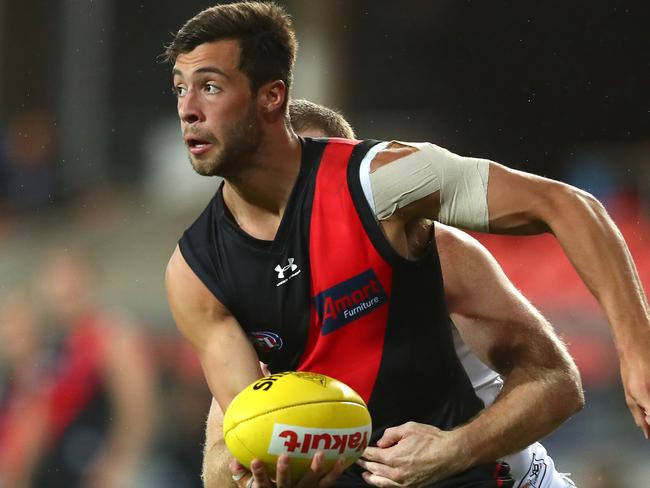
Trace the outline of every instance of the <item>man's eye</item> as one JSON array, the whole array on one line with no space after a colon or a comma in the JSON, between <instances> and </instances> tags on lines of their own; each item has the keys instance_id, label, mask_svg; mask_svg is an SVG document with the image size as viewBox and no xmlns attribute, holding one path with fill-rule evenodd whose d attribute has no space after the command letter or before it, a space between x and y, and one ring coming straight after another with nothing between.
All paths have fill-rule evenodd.
<instances>
[{"instance_id":1,"label":"man's eye","mask_svg":"<svg viewBox=\"0 0 650 488\"><path fill-rule=\"evenodd\" d=\"M180 97L184 96L186 94L187 90L187 88L183 86L175 86L172 88L172 92L173 92L175 96Z\"/></svg>"},{"instance_id":2,"label":"man's eye","mask_svg":"<svg viewBox=\"0 0 650 488\"><path fill-rule=\"evenodd\" d=\"M221 88L213 84L206 84L205 87L205 91L209 94L216 94L221 92L222 91Z\"/></svg>"}]
</instances>

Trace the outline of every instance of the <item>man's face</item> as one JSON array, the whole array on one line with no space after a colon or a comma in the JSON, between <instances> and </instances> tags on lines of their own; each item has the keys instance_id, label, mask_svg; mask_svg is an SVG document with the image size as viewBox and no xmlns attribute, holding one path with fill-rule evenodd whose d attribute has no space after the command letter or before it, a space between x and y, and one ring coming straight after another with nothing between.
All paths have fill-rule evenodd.
<instances>
[{"instance_id":1,"label":"man's face","mask_svg":"<svg viewBox=\"0 0 650 488\"><path fill-rule=\"evenodd\" d=\"M240 50L238 42L234 40L223 40L200 45L193 50L178 56L173 71L173 80L174 90L177 96L177 107L185 143L189 150L190 162L197 173L207 176L232 176L241 166L242 160L257 150L261 138L257 115L257 108L252 94L247 76L238 69Z\"/></svg>"}]
</instances>

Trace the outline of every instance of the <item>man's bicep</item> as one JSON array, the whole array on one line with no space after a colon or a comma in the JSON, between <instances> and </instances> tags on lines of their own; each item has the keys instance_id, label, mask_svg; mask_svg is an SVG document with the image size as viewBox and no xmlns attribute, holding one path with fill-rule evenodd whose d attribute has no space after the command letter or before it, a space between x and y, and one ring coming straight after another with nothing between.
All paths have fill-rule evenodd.
<instances>
[{"instance_id":1,"label":"man's bicep","mask_svg":"<svg viewBox=\"0 0 650 488\"><path fill-rule=\"evenodd\" d=\"M206 379L214 397L218 400L222 408L226 407L237 393L261 375L258 359L253 348L235 317L217 300L186 263L177 247L169 263L166 273L166 285L168 298L174 319L179 329L195 349L202 365Z\"/></svg>"}]
</instances>

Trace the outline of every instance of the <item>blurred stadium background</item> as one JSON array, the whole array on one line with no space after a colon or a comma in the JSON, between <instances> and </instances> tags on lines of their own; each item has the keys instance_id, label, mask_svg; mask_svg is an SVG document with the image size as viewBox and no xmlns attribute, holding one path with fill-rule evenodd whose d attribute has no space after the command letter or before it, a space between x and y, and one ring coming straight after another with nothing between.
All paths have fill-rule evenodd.
<instances>
[{"instance_id":1,"label":"blurred stadium background","mask_svg":"<svg viewBox=\"0 0 650 488\"><path fill-rule=\"evenodd\" d=\"M162 279L166 262L182 230L195 218L215 189L215 181L195 176L186 159L178 130L168 66L156 62L163 43L192 15L212 3L203 1L103 0L0 0L0 487L74 486L56 478L64 462L86 473L87 487L198 487L203 420L210 400L197 362L177 334L166 305ZM603 201L627 238L647 290L650 286L650 41L647 30L648 8L645 1L613 1L411 0L403 1L286 0L301 42L293 95L342 109L362 137L428 140L462 154L480 156L572 183L593 193ZM528 238L481 237L517 285L551 320L567 342L582 371L588 406L544 442L561 470L571 472L581 488L612 488L650 486L650 444L643 440L625 406L615 353L604 317L551 237ZM96 419L71 434L77 414L97 388L108 387L109 423ZM124 478L106 472L89 461L96 451L105 458ZM44 406L53 399L57 409L55 429L44 425ZM40 454L63 439L68 443L57 461ZM111 361L110 342L131 344ZM136 381L119 381L137 370L147 371ZM137 411L145 411L129 423L118 416ZM30 483L22 473L41 471ZM134 463L118 459L121 448Z\"/></svg>"}]
</instances>

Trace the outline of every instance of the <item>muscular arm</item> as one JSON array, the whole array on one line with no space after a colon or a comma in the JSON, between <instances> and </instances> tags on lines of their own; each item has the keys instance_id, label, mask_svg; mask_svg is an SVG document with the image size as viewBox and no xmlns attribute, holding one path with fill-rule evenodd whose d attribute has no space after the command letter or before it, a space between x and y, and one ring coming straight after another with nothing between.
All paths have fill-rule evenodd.
<instances>
[{"instance_id":1,"label":"muscular arm","mask_svg":"<svg viewBox=\"0 0 650 488\"><path fill-rule=\"evenodd\" d=\"M636 339L650 334L650 316L647 301L635 266L624 239L600 202L591 195L572 186L513 170L492 162L488 190L488 203L490 218L490 231L496 233L537 233L549 231L554 234L583 280L602 306L611 324L614 337L620 353L634 346Z\"/></svg>"},{"instance_id":2,"label":"muscular arm","mask_svg":"<svg viewBox=\"0 0 650 488\"><path fill-rule=\"evenodd\" d=\"M448 307L464 340L478 357L505 377L505 385L497 401L468 423L448 432L424 424L410 423L387 429L375 448L368 448L360 464L369 471L363 476L367 482L376 486L418 486L440 480L472 467L492 462L525 447L549 433L581 407L583 403L580 381L575 365L550 326L510 283L489 253L473 239L459 231L439 226L436 233Z\"/></svg>"},{"instance_id":3,"label":"muscular arm","mask_svg":"<svg viewBox=\"0 0 650 488\"><path fill-rule=\"evenodd\" d=\"M489 221L486 226L491 233L512 234L536 234L549 232L553 234L583 281L598 301L607 316L617 348L628 405L638 426L642 429L646 437L650 436L650 416L646 421L644 411L650 413L650 311L635 265L622 235L600 202L591 195L567 184L515 170L490 161L486 202ZM440 192L436 191L404 207L396 214L396 218L404 222L419 218L439 219L441 206ZM372 164L373 172L413 151L402 146L391 148L378 154ZM470 219L468 213L445 211L444 215L453 214L456 218L451 224L455 226L475 229L476 220ZM441 178L440 186L450 185L447 194L464 194L464 181ZM461 164L464 159L451 155L451 160ZM480 185L478 178L471 185Z\"/></svg>"},{"instance_id":4,"label":"muscular arm","mask_svg":"<svg viewBox=\"0 0 650 488\"><path fill-rule=\"evenodd\" d=\"M458 231L440 226L436 232L449 310L463 339L481 360L503 375L505 379L504 387L496 402L471 422L453 431L458 445L465 446L465 452L459 457L472 465L488 462L519 450L548 434L583 405L583 401L578 372L572 360L548 323L510 283L492 256L472 238Z\"/></svg>"},{"instance_id":5,"label":"muscular arm","mask_svg":"<svg viewBox=\"0 0 650 488\"><path fill-rule=\"evenodd\" d=\"M230 457L221 434L222 413L235 395L253 381L262 376L256 354L236 320L195 275L186 263L177 247L169 262L166 273L166 285L169 303L178 328L189 341L197 353L213 396L212 404L206 428L206 443L204 453L203 475L206 488L220 488L228 486L232 483L228 463Z\"/></svg>"},{"instance_id":6,"label":"muscular arm","mask_svg":"<svg viewBox=\"0 0 650 488\"><path fill-rule=\"evenodd\" d=\"M224 410L237 393L261 376L257 355L234 316L223 306L205 286L186 263L178 247L171 258L166 271L166 288L172 314L179 329L195 350L199 358L211 392Z\"/></svg>"},{"instance_id":7,"label":"muscular arm","mask_svg":"<svg viewBox=\"0 0 650 488\"><path fill-rule=\"evenodd\" d=\"M582 279L599 302L607 317L617 349L628 405L637 424L648 438L650 434L650 419L645 418L644 411L650 413L650 314L645 294L634 263L623 237L601 204L591 195L568 185L512 170L493 164L490 170L490 183L488 189L488 200L491 231L507 233L551 230Z\"/></svg>"}]
</instances>

